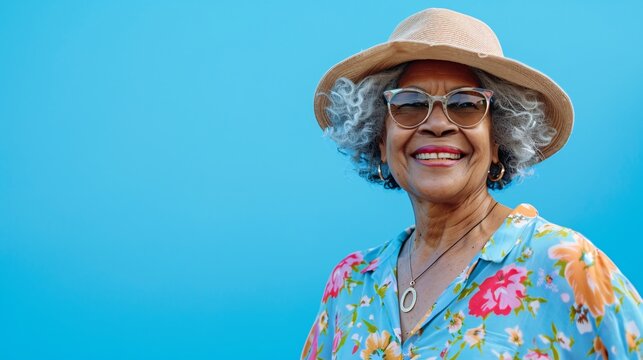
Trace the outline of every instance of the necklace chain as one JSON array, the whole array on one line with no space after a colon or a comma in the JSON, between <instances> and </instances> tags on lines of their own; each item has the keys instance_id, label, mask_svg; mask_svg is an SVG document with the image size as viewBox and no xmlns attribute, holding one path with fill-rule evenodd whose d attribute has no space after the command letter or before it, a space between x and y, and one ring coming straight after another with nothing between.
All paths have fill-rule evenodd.
<instances>
[{"instance_id":1,"label":"necklace chain","mask_svg":"<svg viewBox=\"0 0 643 360\"><path fill-rule=\"evenodd\" d=\"M461 237L448 248L443 252L421 273L416 277L414 278L411 263L411 249L409 251L409 266L411 277L410 287L414 286L416 281L425 273L444 255L463 239L474 229L484 221L491 213L498 204L498 202L495 202L491 209L483 218L472 227ZM414 243L415 241L415 235L414 237ZM410 244L412 249L412 244Z\"/></svg>"},{"instance_id":2,"label":"necklace chain","mask_svg":"<svg viewBox=\"0 0 643 360\"><path fill-rule=\"evenodd\" d=\"M477 223L472 227L461 237L435 259L421 274L414 278L411 263L411 254L412 244L408 245L411 247L408 251L409 253L409 266L411 277L411 281L408 288L404 292L401 299L400 303L400 307L403 312L407 313L413 309L415 305L417 298L417 292L414 287L415 281L421 277L425 273L445 254L450 250L465 237L475 228L487 218L498 204L498 202L495 202L490 211ZM411 303L408 307L404 305L407 295L411 295ZM414 235L413 241L415 241L415 237Z\"/></svg>"}]
</instances>

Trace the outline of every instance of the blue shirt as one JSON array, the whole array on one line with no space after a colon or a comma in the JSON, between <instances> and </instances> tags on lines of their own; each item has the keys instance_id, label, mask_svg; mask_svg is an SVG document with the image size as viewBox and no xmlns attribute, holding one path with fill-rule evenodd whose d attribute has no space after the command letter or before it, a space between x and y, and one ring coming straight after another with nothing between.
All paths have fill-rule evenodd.
<instances>
[{"instance_id":1,"label":"blue shirt","mask_svg":"<svg viewBox=\"0 0 643 360\"><path fill-rule=\"evenodd\" d=\"M608 257L578 232L551 223L542 218L531 205L523 204L516 207L457 278L453 280L402 343L401 339L398 292L396 276L397 259L401 248L412 232L412 228L405 230L396 238L378 247L349 254L334 267L324 290L320 308L304 346L301 358L318 360L333 359L499 359L503 360L588 359L641 359L641 342L640 331L643 327L640 296L631 284Z\"/></svg>"}]
</instances>

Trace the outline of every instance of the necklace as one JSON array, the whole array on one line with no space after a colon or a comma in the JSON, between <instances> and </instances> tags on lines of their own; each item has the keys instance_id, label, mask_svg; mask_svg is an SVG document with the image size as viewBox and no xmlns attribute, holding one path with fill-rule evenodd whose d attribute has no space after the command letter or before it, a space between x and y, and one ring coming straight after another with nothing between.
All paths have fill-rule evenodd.
<instances>
[{"instance_id":1,"label":"necklace","mask_svg":"<svg viewBox=\"0 0 643 360\"><path fill-rule=\"evenodd\" d=\"M416 303L417 297L417 293L414 287L418 279L425 273L444 255L463 239L475 228L479 225L489 216L496 206L497 206L498 202L495 202L491 209L483 218L472 227L461 237L442 253L423 271L416 277L413 276L413 271L411 265L411 249L409 249L409 267L412 281L410 281L409 286L404 292L401 299L400 303L400 307L403 312L407 313L412 310ZM411 303L407 308L404 304L407 296L411 295ZM409 245L412 247L412 244Z\"/></svg>"}]
</instances>

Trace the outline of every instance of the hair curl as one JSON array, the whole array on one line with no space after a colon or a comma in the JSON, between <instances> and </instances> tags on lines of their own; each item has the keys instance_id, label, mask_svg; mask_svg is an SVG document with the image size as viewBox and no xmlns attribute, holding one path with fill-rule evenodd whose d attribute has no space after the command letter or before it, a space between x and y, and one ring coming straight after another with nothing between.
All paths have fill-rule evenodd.
<instances>
[{"instance_id":1,"label":"hair curl","mask_svg":"<svg viewBox=\"0 0 643 360\"><path fill-rule=\"evenodd\" d=\"M340 152L349 156L358 174L369 182L378 183L389 189L399 189L400 187L387 170L387 166L382 166L386 181L381 180L378 171L381 160L379 145L381 141L388 109L382 92L397 87L398 80L407 65L403 64L366 77L357 84L346 78L338 78L328 94L320 94L329 98L331 104L325 109L332 124L324 133L337 143ZM549 144L557 131L547 124L545 116L545 105L537 92L506 81L478 69L472 69L480 82L481 86L494 92L491 105L492 125L493 138L499 146L499 159L506 169L503 177L497 182L487 181L487 187L491 189L501 189L517 178L522 178L532 174L530 167L543 158L540 149ZM497 175L497 169L491 169L492 175Z\"/></svg>"}]
</instances>

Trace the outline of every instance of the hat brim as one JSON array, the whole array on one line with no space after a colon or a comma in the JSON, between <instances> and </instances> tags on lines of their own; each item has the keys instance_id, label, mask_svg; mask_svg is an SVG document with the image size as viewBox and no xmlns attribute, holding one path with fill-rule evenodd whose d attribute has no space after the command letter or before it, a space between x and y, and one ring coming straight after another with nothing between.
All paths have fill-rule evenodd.
<instances>
[{"instance_id":1,"label":"hat brim","mask_svg":"<svg viewBox=\"0 0 643 360\"><path fill-rule=\"evenodd\" d=\"M514 60L499 56L475 53L465 49L443 44L428 44L423 42L409 41L391 41L370 48L354 55L333 66L321 79L316 89L314 103L314 112L320 127L324 129L332 125L326 114L325 108L330 104L328 98L320 94L328 94L337 79L343 77L347 78L354 82L358 82L367 76L390 68L406 62L417 60L441 60L461 63L482 70L502 79L529 89L535 90L542 95L546 110L546 117L550 125L557 131L550 144L540 150L541 154L539 161L549 157L555 153L565 145L572 131L574 115L572 103L566 93L552 80L542 73L526 65Z\"/></svg>"}]
</instances>

